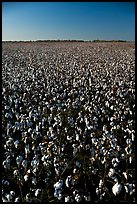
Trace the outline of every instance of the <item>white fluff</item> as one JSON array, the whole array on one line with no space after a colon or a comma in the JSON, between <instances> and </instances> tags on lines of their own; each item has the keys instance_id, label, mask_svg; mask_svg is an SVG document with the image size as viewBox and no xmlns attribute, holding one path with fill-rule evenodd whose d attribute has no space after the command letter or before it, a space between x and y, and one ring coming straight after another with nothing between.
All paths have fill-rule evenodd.
<instances>
[{"instance_id":1,"label":"white fluff","mask_svg":"<svg viewBox=\"0 0 137 204\"><path fill-rule=\"evenodd\" d=\"M111 168L110 169L108 175L109 177L113 177L113 176L115 173L115 169Z\"/></svg>"},{"instance_id":2,"label":"white fluff","mask_svg":"<svg viewBox=\"0 0 137 204\"><path fill-rule=\"evenodd\" d=\"M115 196L119 194L120 193L122 189L122 185L117 182L112 188L112 191Z\"/></svg>"}]
</instances>

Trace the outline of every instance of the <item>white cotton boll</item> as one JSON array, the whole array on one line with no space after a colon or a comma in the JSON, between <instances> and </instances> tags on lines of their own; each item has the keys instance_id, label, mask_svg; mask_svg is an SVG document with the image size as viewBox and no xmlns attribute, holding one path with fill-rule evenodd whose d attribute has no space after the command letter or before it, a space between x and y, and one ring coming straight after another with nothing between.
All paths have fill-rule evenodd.
<instances>
[{"instance_id":1,"label":"white cotton boll","mask_svg":"<svg viewBox=\"0 0 137 204\"><path fill-rule=\"evenodd\" d=\"M125 150L127 154L131 154L132 152L132 148L131 148L127 146L125 149Z\"/></svg>"},{"instance_id":2,"label":"white cotton boll","mask_svg":"<svg viewBox=\"0 0 137 204\"><path fill-rule=\"evenodd\" d=\"M103 184L103 180L101 179L100 178L99 184L99 188L101 188Z\"/></svg>"},{"instance_id":3,"label":"white cotton boll","mask_svg":"<svg viewBox=\"0 0 137 204\"><path fill-rule=\"evenodd\" d=\"M110 109L113 110L114 108L113 104L112 106L111 104Z\"/></svg>"},{"instance_id":4,"label":"white cotton boll","mask_svg":"<svg viewBox=\"0 0 137 204\"><path fill-rule=\"evenodd\" d=\"M100 193L99 188L97 186L96 191L97 197Z\"/></svg>"},{"instance_id":5,"label":"white cotton boll","mask_svg":"<svg viewBox=\"0 0 137 204\"><path fill-rule=\"evenodd\" d=\"M65 198L65 202L69 202L70 200L70 196L66 196Z\"/></svg>"},{"instance_id":6,"label":"white cotton boll","mask_svg":"<svg viewBox=\"0 0 137 204\"><path fill-rule=\"evenodd\" d=\"M125 185L124 187L126 191L126 193L129 193L129 190L127 186Z\"/></svg>"},{"instance_id":7,"label":"white cotton boll","mask_svg":"<svg viewBox=\"0 0 137 204\"><path fill-rule=\"evenodd\" d=\"M14 191L10 191L10 195L13 196L15 196L15 192Z\"/></svg>"},{"instance_id":8,"label":"white cotton boll","mask_svg":"<svg viewBox=\"0 0 137 204\"><path fill-rule=\"evenodd\" d=\"M108 175L109 177L113 177L113 176L115 173L115 169L111 168L110 169Z\"/></svg>"},{"instance_id":9,"label":"white cotton boll","mask_svg":"<svg viewBox=\"0 0 137 204\"><path fill-rule=\"evenodd\" d=\"M119 162L118 158L113 158L112 161L112 165L115 167L117 167L120 161Z\"/></svg>"},{"instance_id":10,"label":"white cotton boll","mask_svg":"<svg viewBox=\"0 0 137 204\"><path fill-rule=\"evenodd\" d=\"M18 197L14 199L16 200L13 202L20 202L20 198Z\"/></svg>"},{"instance_id":11,"label":"white cotton boll","mask_svg":"<svg viewBox=\"0 0 137 204\"><path fill-rule=\"evenodd\" d=\"M15 169L17 170L14 170L13 174L14 176L18 176L19 174L19 170Z\"/></svg>"},{"instance_id":12,"label":"white cotton boll","mask_svg":"<svg viewBox=\"0 0 137 204\"><path fill-rule=\"evenodd\" d=\"M79 136L80 135L76 134L76 141L79 141Z\"/></svg>"},{"instance_id":13,"label":"white cotton boll","mask_svg":"<svg viewBox=\"0 0 137 204\"><path fill-rule=\"evenodd\" d=\"M136 140L135 139L135 136L133 132L132 134L132 141Z\"/></svg>"},{"instance_id":14,"label":"white cotton boll","mask_svg":"<svg viewBox=\"0 0 137 204\"><path fill-rule=\"evenodd\" d=\"M42 189L38 189L35 191L35 195L36 197L40 194L41 190Z\"/></svg>"},{"instance_id":15,"label":"white cotton boll","mask_svg":"<svg viewBox=\"0 0 137 204\"><path fill-rule=\"evenodd\" d=\"M31 133L32 129L30 127L28 130L28 133Z\"/></svg>"},{"instance_id":16,"label":"white cotton boll","mask_svg":"<svg viewBox=\"0 0 137 204\"><path fill-rule=\"evenodd\" d=\"M62 195L63 194L59 193L58 198L60 201L62 199Z\"/></svg>"},{"instance_id":17,"label":"white cotton boll","mask_svg":"<svg viewBox=\"0 0 137 204\"><path fill-rule=\"evenodd\" d=\"M122 153L121 156L122 159L125 159L126 157L124 153Z\"/></svg>"},{"instance_id":18,"label":"white cotton boll","mask_svg":"<svg viewBox=\"0 0 137 204\"><path fill-rule=\"evenodd\" d=\"M62 188L63 182L64 181L60 180L54 184L54 188L58 190L60 190Z\"/></svg>"},{"instance_id":19,"label":"white cotton boll","mask_svg":"<svg viewBox=\"0 0 137 204\"><path fill-rule=\"evenodd\" d=\"M75 198L76 202L80 202L81 200L81 196L78 194L76 194Z\"/></svg>"},{"instance_id":20,"label":"white cotton boll","mask_svg":"<svg viewBox=\"0 0 137 204\"><path fill-rule=\"evenodd\" d=\"M110 126L114 127L112 126L114 126L114 122L110 122Z\"/></svg>"},{"instance_id":21,"label":"white cotton boll","mask_svg":"<svg viewBox=\"0 0 137 204\"><path fill-rule=\"evenodd\" d=\"M71 141L72 139L72 137L68 136L67 135L67 140Z\"/></svg>"},{"instance_id":22,"label":"white cotton boll","mask_svg":"<svg viewBox=\"0 0 137 204\"><path fill-rule=\"evenodd\" d=\"M111 116L110 121L113 121L113 117L112 118Z\"/></svg>"},{"instance_id":23,"label":"white cotton boll","mask_svg":"<svg viewBox=\"0 0 137 204\"><path fill-rule=\"evenodd\" d=\"M25 175L24 178L25 182L28 181L29 176L27 175Z\"/></svg>"},{"instance_id":24,"label":"white cotton boll","mask_svg":"<svg viewBox=\"0 0 137 204\"><path fill-rule=\"evenodd\" d=\"M69 179L68 176L65 182L66 186L67 187L69 188Z\"/></svg>"},{"instance_id":25,"label":"white cotton boll","mask_svg":"<svg viewBox=\"0 0 137 204\"><path fill-rule=\"evenodd\" d=\"M13 199L12 195L8 194L7 193L6 197L8 201L12 201L12 197Z\"/></svg>"},{"instance_id":26,"label":"white cotton boll","mask_svg":"<svg viewBox=\"0 0 137 204\"><path fill-rule=\"evenodd\" d=\"M120 193L122 189L122 185L117 182L112 188L112 191L115 196L119 194Z\"/></svg>"},{"instance_id":27,"label":"white cotton boll","mask_svg":"<svg viewBox=\"0 0 137 204\"><path fill-rule=\"evenodd\" d=\"M129 160L130 165L132 162L132 157L130 155Z\"/></svg>"},{"instance_id":28,"label":"white cotton boll","mask_svg":"<svg viewBox=\"0 0 137 204\"><path fill-rule=\"evenodd\" d=\"M30 197L30 193L27 193L25 198L26 200L27 201L28 201Z\"/></svg>"},{"instance_id":29,"label":"white cotton boll","mask_svg":"<svg viewBox=\"0 0 137 204\"><path fill-rule=\"evenodd\" d=\"M127 173L125 172L122 173L126 179L127 181Z\"/></svg>"},{"instance_id":30,"label":"white cotton boll","mask_svg":"<svg viewBox=\"0 0 137 204\"><path fill-rule=\"evenodd\" d=\"M11 147L14 141L13 142L13 138L9 138L7 142L6 140L6 145L9 147Z\"/></svg>"},{"instance_id":31,"label":"white cotton boll","mask_svg":"<svg viewBox=\"0 0 137 204\"><path fill-rule=\"evenodd\" d=\"M74 175L77 171L77 169L75 167L73 170Z\"/></svg>"},{"instance_id":32,"label":"white cotton boll","mask_svg":"<svg viewBox=\"0 0 137 204\"><path fill-rule=\"evenodd\" d=\"M4 197L2 195L2 202L8 202L8 200Z\"/></svg>"},{"instance_id":33,"label":"white cotton boll","mask_svg":"<svg viewBox=\"0 0 137 204\"><path fill-rule=\"evenodd\" d=\"M54 197L58 197L58 193L57 190L55 190L54 195Z\"/></svg>"},{"instance_id":34,"label":"white cotton boll","mask_svg":"<svg viewBox=\"0 0 137 204\"><path fill-rule=\"evenodd\" d=\"M109 102L107 100L105 103L106 108L107 107L109 107Z\"/></svg>"}]
</instances>

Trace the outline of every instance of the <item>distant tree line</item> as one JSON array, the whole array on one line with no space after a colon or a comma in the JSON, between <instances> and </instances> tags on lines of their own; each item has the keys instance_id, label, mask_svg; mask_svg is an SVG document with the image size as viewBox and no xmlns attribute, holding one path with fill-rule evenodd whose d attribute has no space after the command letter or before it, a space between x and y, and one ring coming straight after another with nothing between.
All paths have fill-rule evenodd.
<instances>
[{"instance_id":1,"label":"distant tree line","mask_svg":"<svg viewBox=\"0 0 137 204\"><path fill-rule=\"evenodd\" d=\"M128 42L125 40L94 40L91 42Z\"/></svg>"},{"instance_id":2,"label":"distant tree line","mask_svg":"<svg viewBox=\"0 0 137 204\"><path fill-rule=\"evenodd\" d=\"M26 43L31 42L128 42L125 40L61 40L57 39L59 40L36 40L22 41L24 40L20 41L1 41L4 43L6 42L10 43L14 43L14 42L18 43L22 42Z\"/></svg>"},{"instance_id":3,"label":"distant tree line","mask_svg":"<svg viewBox=\"0 0 137 204\"><path fill-rule=\"evenodd\" d=\"M84 40L61 40L57 39L59 40L36 40L36 42L84 42Z\"/></svg>"}]
</instances>

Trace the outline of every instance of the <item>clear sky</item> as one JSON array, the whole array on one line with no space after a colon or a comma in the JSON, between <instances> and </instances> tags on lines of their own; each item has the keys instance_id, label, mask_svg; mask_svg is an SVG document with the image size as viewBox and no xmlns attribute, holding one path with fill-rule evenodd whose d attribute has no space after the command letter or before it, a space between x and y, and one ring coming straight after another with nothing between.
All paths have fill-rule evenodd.
<instances>
[{"instance_id":1,"label":"clear sky","mask_svg":"<svg viewBox=\"0 0 137 204\"><path fill-rule=\"evenodd\" d=\"M97 39L112 40L135 40L135 2L6 2L2 4L2 40L21 40L56 39L60 39L93 40Z\"/></svg>"}]
</instances>

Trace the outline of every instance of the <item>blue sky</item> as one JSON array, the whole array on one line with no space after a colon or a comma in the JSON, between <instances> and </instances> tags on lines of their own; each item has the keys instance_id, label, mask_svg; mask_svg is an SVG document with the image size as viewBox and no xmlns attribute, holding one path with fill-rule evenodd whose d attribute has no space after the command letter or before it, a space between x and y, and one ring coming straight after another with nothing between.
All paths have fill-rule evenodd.
<instances>
[{"instance_id":1,"label":"blue sky","mask_svg":"<svg viewBox=\"0 0 137 204\"><path fill-rule=\"evenodd\" d=\"M131 2L6 2L2 4L2 40L27 40L50 39L73 39L92 40L96 39L113 40L135 40L135 3Z\"/></svg>"}]
</instances>

